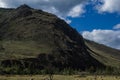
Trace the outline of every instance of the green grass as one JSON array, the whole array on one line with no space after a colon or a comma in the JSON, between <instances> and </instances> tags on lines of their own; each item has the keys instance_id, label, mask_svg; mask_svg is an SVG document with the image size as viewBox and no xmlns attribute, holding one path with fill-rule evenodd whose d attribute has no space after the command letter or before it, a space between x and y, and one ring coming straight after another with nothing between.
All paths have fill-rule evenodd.
<instances>
[{"instance_id":1,"label":"green grass","mask_svg":"<svg viewBox=\"0 0 120 80\"><path fill-rule=\"evenodd\" d=\"M86 41L86 45L91 49L89 50L88 50L94 58L95 58L102 63L109 66L116 67L120 67L120 51L106 46L101 44L95 43L96 42L86 40L85 43Z\"/></svg>"},{"instance_id":2,"label":"green grass","mask_svg":"<svg viewBox=\"0 0 120 80\"><path fill-rule=\"evenodd\" d=\"M39 44L34 41L0 41L0 45L3 49L0 50L0 60L9 59L18 59L29 58L33 58L37 57L40 53L46 53L51 52L52 49L53 48L48 45L43 44L43 46L41 42L41 44Z\"/></svg>"},{"instance_id":3,"label":"green grass","mask_svg":"<svg viewBox=\"0 0 120 80\"><path fill-rule=\"evenodd\" d=\"M120 76L105 76L101 75L97 76L86 76L72 75L55 75L53 78L53 80L120 80ZM47 76L41 75L37 75L31 76L25 75L21 76L17 75L14 75L10 76L0 76L0 80L33 80L31 79L36 80L47 80L48 76L46 75Z\"/></svg>"}]
</instances>

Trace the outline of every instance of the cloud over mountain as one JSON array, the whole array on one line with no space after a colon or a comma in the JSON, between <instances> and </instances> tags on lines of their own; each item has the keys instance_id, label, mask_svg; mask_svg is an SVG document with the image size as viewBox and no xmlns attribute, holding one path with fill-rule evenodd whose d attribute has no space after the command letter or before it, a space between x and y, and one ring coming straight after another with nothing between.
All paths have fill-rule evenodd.
<instances>
[{"instance_id":1,"label":"cloud over mountain","mask_svg":"<svg viewBox=\"0 0 120 80\"><path fill-rule=\"evenodd\" d=\"M114 13L115 12L120 13L120 7L119 3L120 5L120 0L93 0L97 3L96 6L97 10L101 13L101 12L105 12Z\"/></svg>"},{"instance_id":2,"label":"cloud over mountain","mask_svg":"<svg viewBox=\"0 0 120 80\"><path fill-rule=\"evenodd\" d=\"M90 2L94 3L95 6L98 11L98 12L102 13L103 12L110 12L108 13L118 12L119 14L120 10L120 0L0 0L0 7L17 7L22 4L27 4L31 6L32 7L44 10L45 11L49 11L47 12L53 13L62 18L65 18L69 16L70 17L79 17L84 13L85 13L86 10L85 7L88 2L90 6L91 4Z\"/></svg>"},{"instance_id":3,"label":"cloud over mountain","mask_svg":"<svg viewBox=\"0 0 120 80\"><path fill-rule=\"evenodd\" d=\"M113 29L120 29L120 24L118 24L114 26Z\"/></svg>"},{"instance_id":4,"label":"cloud over mountain","mask_svg":"<svg viewBox=\"0 0 120 80\"><path fill-rule=\"evenodd\" d=\"M77 17L81 15L83 12L84 14L84 7L87 1L90 1L88 0L0 0L0 7L16 7L22 4L26 4L30 5L30 6L38 9L42 9L49 12L53 13L59 16L59 17L66 18L68 16L73 17Z\"/></svg>"},{"instance_id":5,"label":"cloud over mountain","mask_svg":"<svg viewBox=\"0 0 120 80\"><path fill-rule=\"evenodd\" d=\"M120 49L120 32L118 29L117 31L113 30L104 30L98 29L96 30L95 28L94 30L90 32L91 31L84 31L82 34L84 38L94 41L99 43L104 44L108 46L110 46L114 48Z\"/></svg>"}]
</instances>

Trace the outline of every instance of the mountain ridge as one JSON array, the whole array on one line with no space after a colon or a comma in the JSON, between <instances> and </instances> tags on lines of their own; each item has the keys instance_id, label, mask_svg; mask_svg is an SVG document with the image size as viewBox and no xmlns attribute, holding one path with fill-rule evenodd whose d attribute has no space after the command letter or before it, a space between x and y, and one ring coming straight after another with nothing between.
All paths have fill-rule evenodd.
<instances>
[{"instance_id":1,"label":"mountain ridge","mask_svg":"<svg viewBox=\"0 0 120 80\"><path fill-rule=\"evenodd\" d=\"M115 67L120 67L120 50L109 47L102 44L99 44L93 41L87 40L85 40L86 45L88 46L88 50L94 58L95 58L105 65Z\"/></svg>"},{"instance_id":2,"label":"mountain ridge","mask_svg":"<svg viewBox=\"0 0 120 80\"><path fill-rule=\"evenodd\" d=\"M22 67L22 69L26 68L30 68L30 69L34 68L39 69L43 69L50 65L53 67L60 69L68 68L85 70L91 68L92 66L95 70L99 68L100 69L105 68L105 65L95 58L96 57L91 56L90 52L87 49L87 47L83 38L80 34L63 20L60 19L56 16L52 14L45 12L41 10L33 9L26 5L21 5L21 6L15 9L6 9L2 11L0 11L0 52L1 60L0 58L1 63L4 67L17 65Z\"/></svg>"}]
</instances>

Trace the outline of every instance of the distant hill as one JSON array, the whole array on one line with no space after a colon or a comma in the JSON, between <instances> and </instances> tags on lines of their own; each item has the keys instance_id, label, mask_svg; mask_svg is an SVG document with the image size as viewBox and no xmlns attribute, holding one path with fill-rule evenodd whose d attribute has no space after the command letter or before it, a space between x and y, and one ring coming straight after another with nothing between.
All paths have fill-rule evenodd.
<instances>
[{"instance_id":1,"label":"distant hill","mask_svg":"<svg viewBox=\"0 0 120 80\"><path fill-rule=\"evenodd\" d=\"M41 10L33 9L26 5L21 5L21 6L15 9L5 9L1 8L0 11L0 60L1 66L7 67L18 66L22 69L28 68L31 69L41 69L41 70L49 66L49 65L55 68L62 69L68 68L84 70L89 69L92 67L95 69L99 69L103 68L107 65L112 65L112 64L108 62L112 60L119 63L119 55L118 57L120 51L114 49L108 48L102 45L89 41L88 40L84 41L83 37L74 29L64 21L60 19L56 16L52 14L45 12ZM114 54L112 53L108 54L107 50L108 51L112 52L111 51L115 52ZM105 57L105 61L110 60L104 63L104 59L100 57ZM110 58L107 56L106 55L110 55ZM112 56L113 57L115 58L113 60ZM100 46L101 48L98 47Z\"/></svg>"},{"instance_id":2,"label":"distant hill","mask_svg":"<svg viewBox=\"0 0 120 80\"><path fill-rule=\"evenodd\" d=\"M89 54L90 52L92 56L99 61L105 65L115 67L120 67L120 50L114 49L106 46L102 44L99 44L95 42L89 40L85 40L85 42L89 49L88 50Z\"/></svg>"}]
</instances>

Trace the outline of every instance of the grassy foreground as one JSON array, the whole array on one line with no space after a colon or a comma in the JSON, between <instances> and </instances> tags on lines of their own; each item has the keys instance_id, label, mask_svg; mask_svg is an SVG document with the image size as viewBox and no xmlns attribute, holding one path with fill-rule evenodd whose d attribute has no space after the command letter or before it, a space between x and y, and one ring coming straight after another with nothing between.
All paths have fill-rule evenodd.
<instances>
[{"instance_id":1,"label":"grassy foreground","mask_svg":"<svg viewBox=\"0 0 120 80\"><path fill-rule=\"evenodd\" d=\"M74 75L68 76L70 75L66 76L68 75L55 75L53 79L54 80L120 80L120 76L102 76L104 75L100 76L102 75L98 76L84 76ZM48 80L48 76L46 75L47 76L41 75L36 75L32 76L24 75L20 76L18 75L14 75L12 76L0 76L0 80Z\"/></svg>"}]
</instances>

